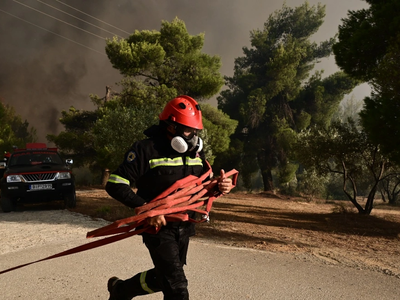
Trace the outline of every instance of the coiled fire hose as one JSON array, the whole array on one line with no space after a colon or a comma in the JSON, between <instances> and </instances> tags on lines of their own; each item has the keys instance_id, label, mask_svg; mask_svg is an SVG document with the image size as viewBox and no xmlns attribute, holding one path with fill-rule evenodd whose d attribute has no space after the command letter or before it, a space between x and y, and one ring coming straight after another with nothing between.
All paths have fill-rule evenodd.
<instances>
[{"instance_id":1,"label":"coiled fire hose","mask_svg":"<svg viewBox=\"0 0 400 300\"><path fill-rule=\"evenodd\" d=\"M161 229L152 227L147 223L147 219L159 215L164 215L167 222L180 221L194 222L198 223L207 221L212 207L213 201L224 194L217 189L218 179L214 179L203 182L211 174L212 170L209 166L209 170L200 177L190 175L176 182L166 190L148 203L135 209L136 215L124 219L118 220L111 224L94 230L87 233L87 238L109 236L56 254L51 256L4 270L0 272L2 274L36 263L92 249L118 241L145 232L156 234ZM225 174L226 178L232 176L232 187L236 186L238 171L234 169ZM198 213L203 216L199 221L188 217L188 211L193 211Z\"/></svg>"}]
</instances>

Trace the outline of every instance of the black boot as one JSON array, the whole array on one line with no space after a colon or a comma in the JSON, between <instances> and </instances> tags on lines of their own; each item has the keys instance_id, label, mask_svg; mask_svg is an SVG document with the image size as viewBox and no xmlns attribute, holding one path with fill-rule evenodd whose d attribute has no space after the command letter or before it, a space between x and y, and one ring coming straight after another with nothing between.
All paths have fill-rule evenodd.
<instances>
[{"instance_id":1,"label":"black boot","mask_svg":"<svg viewBox=\"0 0 400 300\"><path fill-rule=\"evenodd\" d=\"M154 273L154 269L147 271L137 274L131 278L126 280L122 280L117 277L111 277L108 281L107 287L110 294L109 300L130 300L135 297L141 295L145 295L147 294L161 291L156 282L155 274Z\"/></svg>"},{"instance_id":2,"label":"black boot","mask_svg":"<svg viewBox=\"0 0 400 300\"><path fill-rule=\"evenodd\" d=\"M123 298L123 295L121 295L120 290L121 285L123 282L122 280L117 277L112 277L108 280L107 287L110 294L109 300L131 300L129 299Z\"/></svg>"}]
</instances>

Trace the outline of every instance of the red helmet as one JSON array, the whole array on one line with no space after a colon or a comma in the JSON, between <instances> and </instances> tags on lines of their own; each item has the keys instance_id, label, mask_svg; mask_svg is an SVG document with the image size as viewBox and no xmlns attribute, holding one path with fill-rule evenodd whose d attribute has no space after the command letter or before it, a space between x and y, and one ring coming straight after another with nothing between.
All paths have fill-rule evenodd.
<instances>
[{"instance_id":1,"label":"red helmet","mask_svg":"<svg viewBox=\"0 0 400 300\"><path fill-rule=\"evenodd\" d=\"M194 99L190 97L185 95L181 95L173 99L168 102L159 116L159 119L164 121L169 120L183 125L189 127L201 130L203 128L202 119L202 115L200 107L198 103Z\"/></svg>"}]
</instances>

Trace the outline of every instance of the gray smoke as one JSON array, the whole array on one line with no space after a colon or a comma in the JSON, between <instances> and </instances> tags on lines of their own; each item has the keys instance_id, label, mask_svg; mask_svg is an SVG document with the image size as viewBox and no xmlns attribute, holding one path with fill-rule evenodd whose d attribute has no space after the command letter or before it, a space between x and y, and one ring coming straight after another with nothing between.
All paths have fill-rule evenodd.
<instances>
[{"instance_id":1,"label":"gray smoke","mask_svg":"<svg viewBox=\"0 0 400 300\"><path fill-rule=\"evenodd\" d=\"M260 28L271 13L282 7L283 0L268 1L256 0L206 0L200 1L178 0L170 1L148 0L116 0L112 1L102 0L27 0L9 1L1 0L0 5L0 35L1 39L0 56L0 98L14 107L19 114L38 130L39 141L45 141L46 134L58 134L63 128L58 120L62 110L67 110L71 106L84 110L94 109L88 94L104 96L106 84L117 90L116 84L121 78L117 71L112 68L104 52L105 40L99 37L110 38L115 34L126 37L135 30L159 30L162 20L170 21L177 17L183 20L191 34L205 33L204 51L212 55L220 55L223 65L221 71L223 75L233 75L234 59L242 55L242 46L249 46L249 34L252 29ZM349 9L356 10L366 7L365 2L358 0L339 1L334 0L308 1L312 5L319 3L326 4L327 17L324 24L315 36L316 41L325 40L335 35L339 25ZM333 57L319 64L327 76L337 70ZM92 33L92 35L42 14L35 9ZM305 2L298 0L287 1L286 5L295 7ZM77 20L50 7L51 6L83 19ZM103 31L86 23L93 23L109 32ZM88 14L98 19L89 18ZM210 101L215 105L215 98Z\"/></svg>"}]
</instances>

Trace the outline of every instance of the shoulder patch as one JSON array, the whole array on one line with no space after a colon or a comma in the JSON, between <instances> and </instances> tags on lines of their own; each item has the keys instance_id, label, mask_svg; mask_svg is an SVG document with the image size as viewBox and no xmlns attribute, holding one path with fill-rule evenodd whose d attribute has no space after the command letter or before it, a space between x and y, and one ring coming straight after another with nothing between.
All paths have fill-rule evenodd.
<instances>
[{"instance_id":1,"label":"shoulder patch","mask_svg":"<svg viewBox=\"0 0 400 300\"><path fill-rule=\"evenodd\" d=\"M135 152L134 151L130 151L127 156L127 159L126 157L127 162L131 163L132 162L136 159L137 156Z\"/></svg>"}]
</instances>

